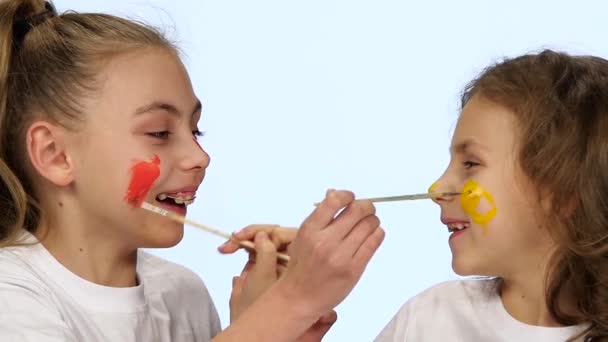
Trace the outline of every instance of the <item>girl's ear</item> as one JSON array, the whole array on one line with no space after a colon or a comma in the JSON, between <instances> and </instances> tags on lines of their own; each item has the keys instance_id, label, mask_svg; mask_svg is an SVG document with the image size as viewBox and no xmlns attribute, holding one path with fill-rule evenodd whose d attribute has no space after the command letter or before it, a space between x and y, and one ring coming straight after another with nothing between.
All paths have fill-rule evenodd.
<instances>
[{"instance_id":1,"label":"girl's ear","mask_svg":"<svg viewBox=\"0 0 608 342\"><path fill-rule=\"evenodd\" d=\"M65 129L61 127L45 121L35 121L29 128L26 133L27 153L33 167L40 175L50 182L58 186L66 186L72 183L74 179L74 165L66 149L65 138Z\"/></svg>"}]
</instances>

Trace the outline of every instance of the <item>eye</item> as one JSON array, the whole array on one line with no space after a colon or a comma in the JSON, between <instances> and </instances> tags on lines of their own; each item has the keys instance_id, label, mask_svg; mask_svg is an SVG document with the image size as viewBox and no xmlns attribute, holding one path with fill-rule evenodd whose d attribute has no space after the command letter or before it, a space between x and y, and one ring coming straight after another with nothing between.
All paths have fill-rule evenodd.
<instances>
[{"instance_id":1,"label":"eye","mask_svg":"<svg viewBox=\"0 0 608 342\"><path fill-rule=\"evenodd\" d=\"M465 161L463 164L465 168L466 169L470 169L476 166L479 166L480 164L475 162L469 161Z\"/></svg>"},{"instance_id":2,"label":"eye","mask_svg":"<svg viewBox=\"0 0 608 342\"><path fill-rule=\"evenodd\" d=\"M159 131L155 132L149 132L145 134L153 138L165 140L168 139L168 138L171 133L172 132L166 131Z\"/></svg>"},{"instance_id":3,"label":"eye","mask_svg":"<svg viewBox=\"0 0 608 342\"><path fill-rule=\"evenodd\" d=\"M198 137L203 137L205 134L205 132L200 131L198 128L192 131L193 136Z\"/></svg>"}]
</instances>

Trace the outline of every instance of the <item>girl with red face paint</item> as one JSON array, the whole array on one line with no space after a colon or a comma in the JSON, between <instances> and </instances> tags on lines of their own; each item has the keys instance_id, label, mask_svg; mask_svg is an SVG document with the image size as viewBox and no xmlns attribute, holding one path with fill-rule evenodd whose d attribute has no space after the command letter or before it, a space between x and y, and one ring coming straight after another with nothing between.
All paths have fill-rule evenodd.
<instances>
[{"instance_id":1,"label":"girl with red face paint","mask_svg":"<svg viewBox=\"0 0 608 342\"><path fill-rule=\"evenodd\" d=\"M171 247L182 239L184 226L139 208L144 200L185 216L211 159L196 140L201 107L175 47L153 28L135 22L104 14L57 13L52 4L38 0L5 0L0 2L0 197L0 341L313 341L321 339L336 319L333 309L351 290L384 237L372 203L354 202L354 195L347 191L328 191L324 200L303 222L290 252L292 258L279 282L268 275L275 275L277 250L265 233L255 234L256 257L231 300L231 324L222 332L215 307L202 281L190 270L140 251L140 248Z\"/></svg>"}]
</instances>

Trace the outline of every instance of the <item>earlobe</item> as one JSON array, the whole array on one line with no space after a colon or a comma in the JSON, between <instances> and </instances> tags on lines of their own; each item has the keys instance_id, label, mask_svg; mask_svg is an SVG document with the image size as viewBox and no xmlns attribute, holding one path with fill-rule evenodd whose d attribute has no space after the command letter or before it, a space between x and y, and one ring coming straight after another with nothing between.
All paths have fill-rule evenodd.
<instances>
[{"instance_id":1,"label":"earlobe","mask_svg":"<svg viewBox=\"0 0 608 342\"><path fill-rule=\"evenodd\" d=\"M27 153L34 170L44 178L50 182L58 186L68 186L73 180L73 163L66 149L65 138L65 129L61 127L45 121L37 121L30 126L26 133Z\"/></svg>"}]
</instances>

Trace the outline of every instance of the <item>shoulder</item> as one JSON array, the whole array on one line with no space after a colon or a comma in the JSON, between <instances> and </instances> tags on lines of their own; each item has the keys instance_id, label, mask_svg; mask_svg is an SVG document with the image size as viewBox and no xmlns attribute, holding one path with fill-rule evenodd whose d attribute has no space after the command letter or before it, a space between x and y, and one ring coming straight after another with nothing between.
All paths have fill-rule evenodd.
<instances>
[{"instance_id":1,"label":"shoulder","mask_svg":"<svg viewBox=\"0 0 608 342\"><path fill-rule=\"evenodd\" d=\"M5 285L11 283L23 283L27 285L27 287L32 287L41 284L40 280L42 277L35 266L32 261L36 259L38 250L41 246L33 245L24 245L22 246L16 246L0 248L0 284Z\"/></svg>"},{"instance_id":2,"label":"shoulder","mask_svg":"<svg viewBox=\"0 0 608 342\"><path fill-rule=\"evenodd\" d=\"M438 322L448 321L453 317L467 315L471 312L475 312L476 308L489 302L496 296L499 282L496 278L472 278L442 282L425 290L406 302L374 341L405 341L407 336L412 334L408 331L412 329L418 330L428 325L434 325Z\"/></svg>"},{"instance_id":3,"label":"shoulder","mask_svg":"<svg viewBox=\"0 0 608 342\"><path fill-rule=\"evenodd\" d=\"M138 263L137 267L139 276L148 281L152 281L159 284L163 284L168 287L178 287L183 290L200 290L207 291L203 281L198 275L191 270L183 266L159 257L143 251L138 251Z\"/></svg>"},{"instance_id":4,"label":"shoulder","mask_svg":"<svg viewBox=\"0 0 608 342\"><path fill-rule=\"evenodd\" d=\"M40 246L32 245L28 246L5 247L0 248L0 300L3 304L3 313L7 315L27 315L35 313L40 314L46 313L58 317L59 313L59 306L58 301L53 291L49 286L44 276L32 261L37 257L37 251Z\"/></svg>"}]
</instances>

